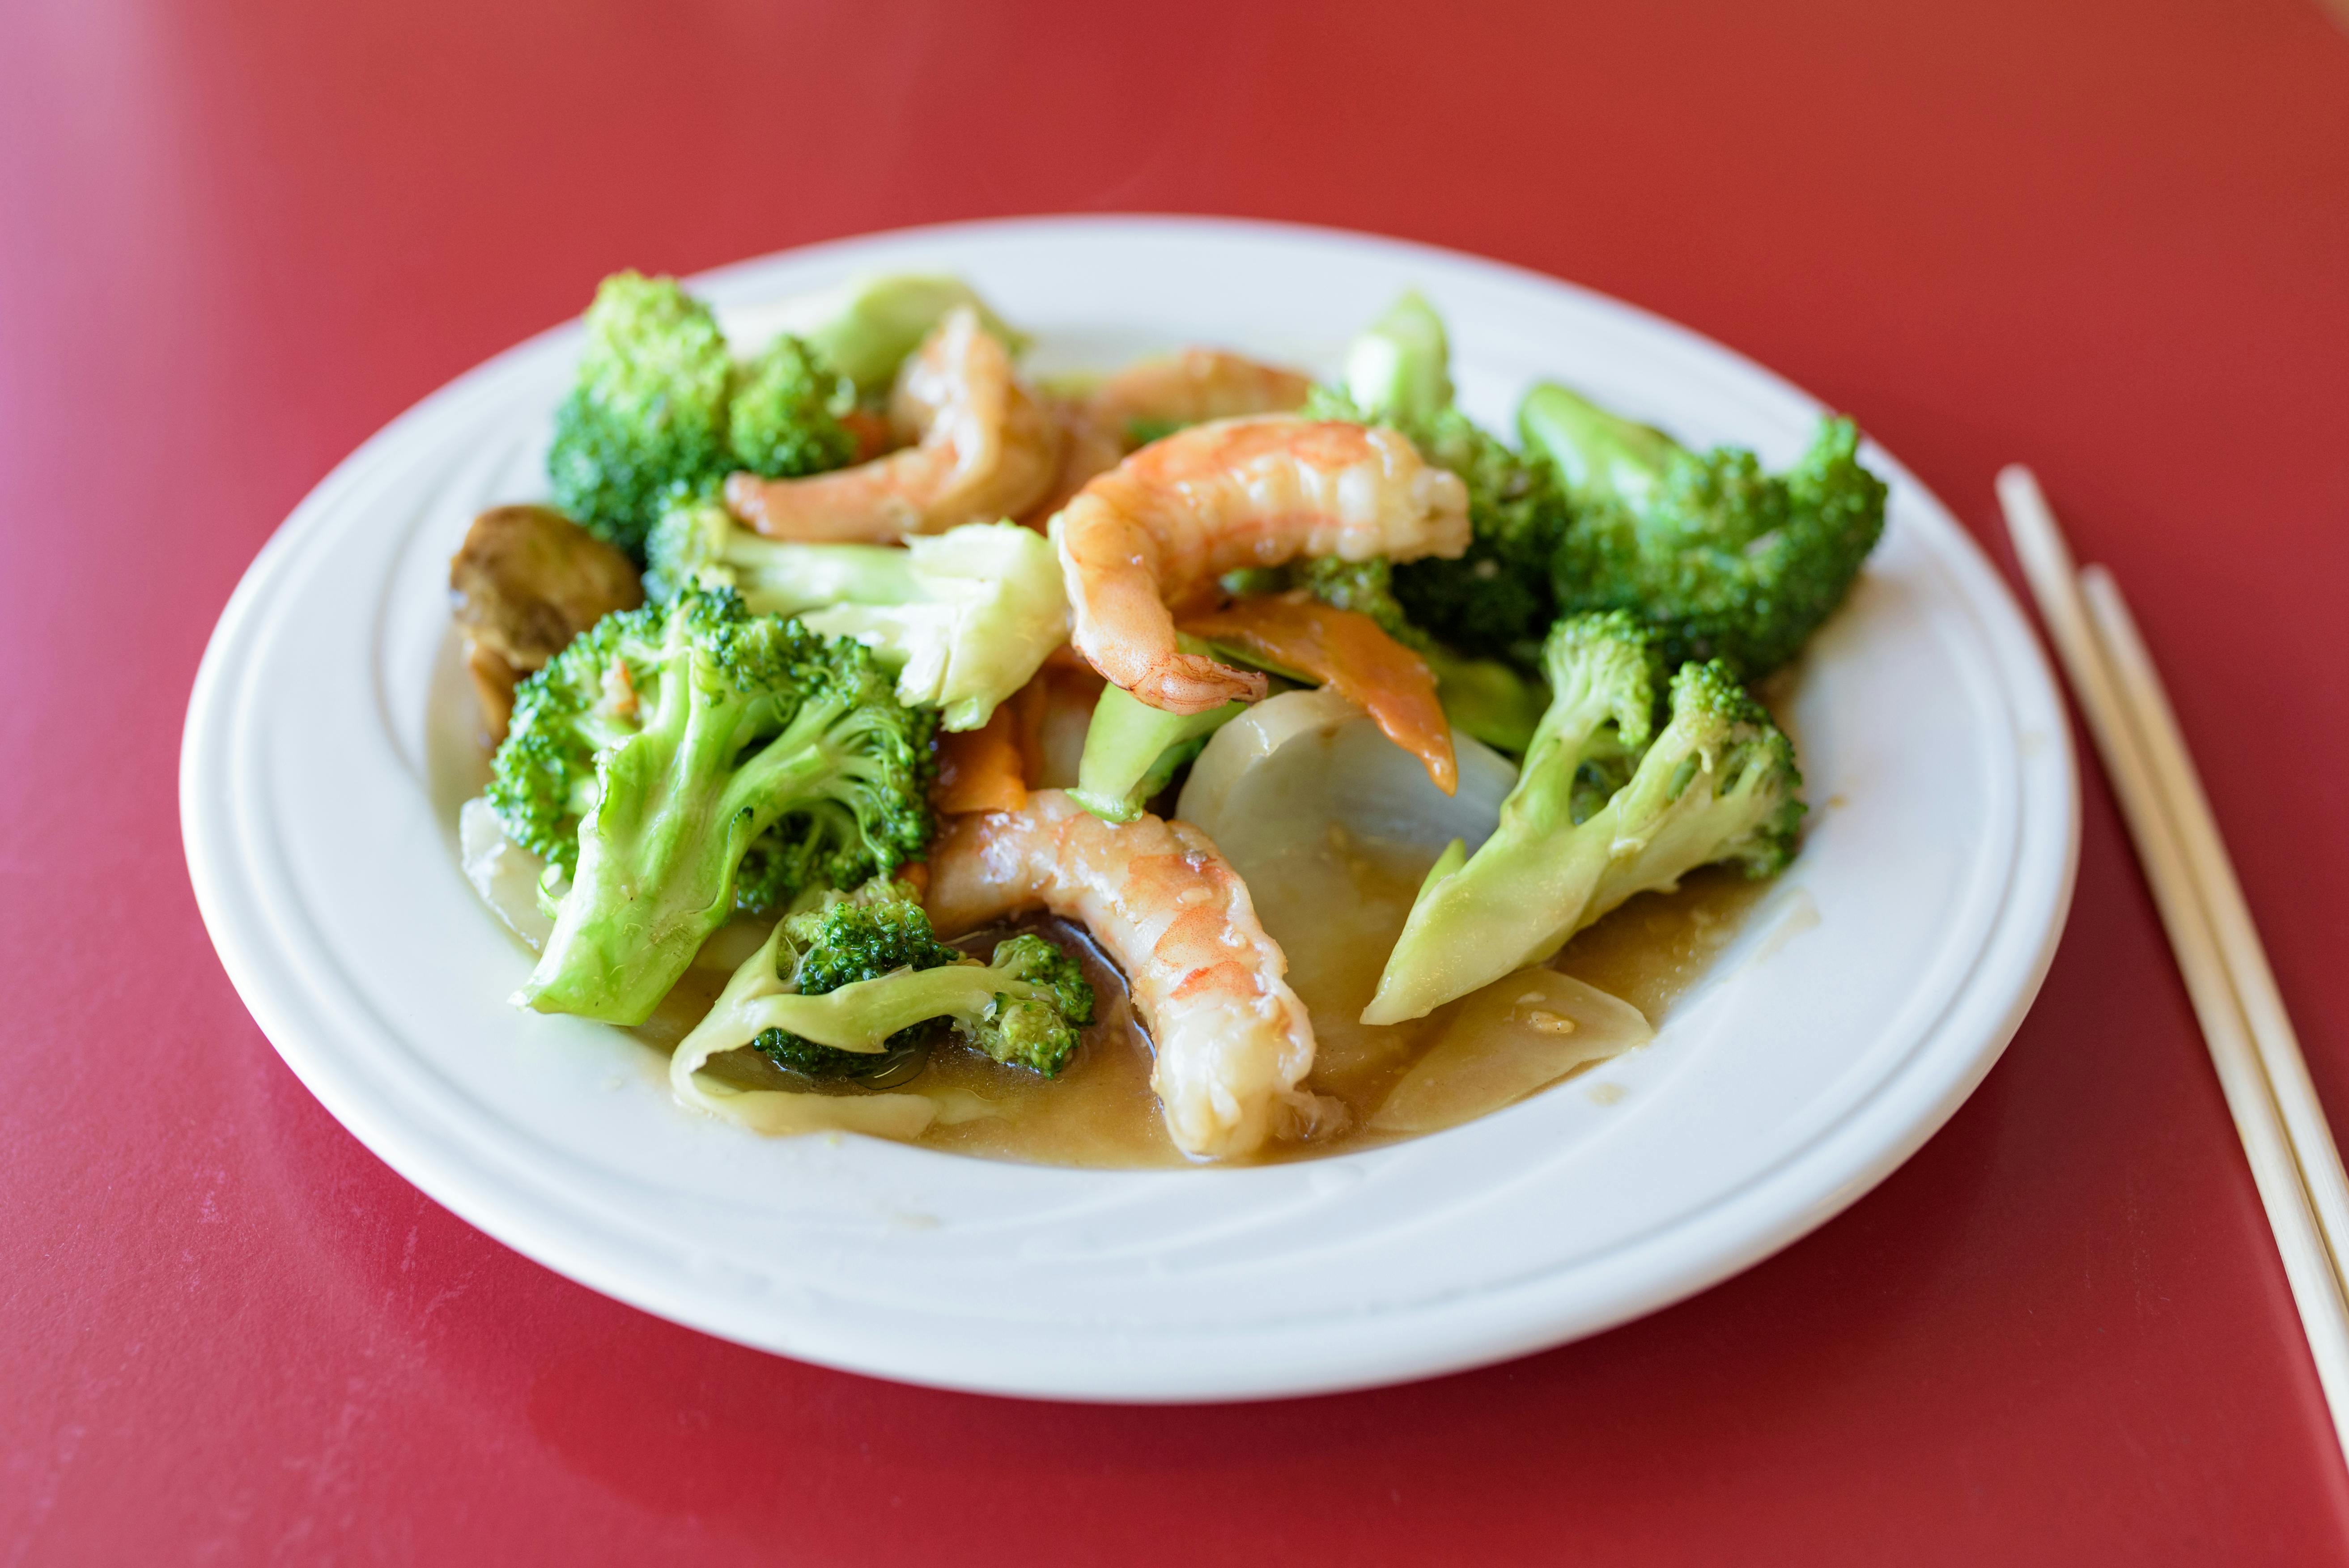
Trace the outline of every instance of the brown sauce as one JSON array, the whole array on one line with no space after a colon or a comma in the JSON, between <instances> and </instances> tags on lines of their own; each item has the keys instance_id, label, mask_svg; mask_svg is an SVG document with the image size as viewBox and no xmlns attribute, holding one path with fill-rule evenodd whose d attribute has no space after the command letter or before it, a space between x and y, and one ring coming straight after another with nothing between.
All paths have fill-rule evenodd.
<instances>
[{"instance_id":1,"label":"brown sauce","mask_svg":"<svg viewBox=\"0 0 2349 1568\"><path fill-rule=\"evenodd\" d=\"M1358 1022L1432 857L1416 850L1350 843L1336 835L1328 845L1305 846L1250 888L1261 919L1290 960L1288 981L1310 1011L1319 1043L1310 1087L1345 1102L1358 1129L1437 1037L1456 1004L1402 1026L1366 1026ZM933 1050L922 1087L967 1089L988 1101L1000 1115L932 1128L919 1140L928 1147L996 1159L1100 1168L1174 1167L1190 1164L1167 1137L1149 1081L1153 1065L1147 1036L1132 1017L1123 980L1079 929L1043 918L963 942L982 957L1010 929L1037 929L1081 954L1097 993L1097 1015L1075 1060L1052 1081L947 1043ZM1691 874L1678 892L1638 897L1571 941L1553 967L1630 1002L1659 1026L1678 1000L1703 977L1770 885L1713 867ZM459 805L487 780L486 755L459 659L443 650L430 750L435 799L452 824ZM705 1013L760 933L737 928L720 935L636 1034L663 1059ZM716 1058L706 1070L744 1087L805 1087L747 1049ZM1348 1152L1394 1139L1358 1131L1309 1144L1272 1147L1262 1158L1278 1161Z\"/></svg>"},{"instance_id":2,"label":"brown sauce","mask_svg":"<svg viewBox=\"0 0 2349 1568\"><path fill-rule=\"evenodd\" d=\"M923 1087L968 1089L996 1106L998 1116L931 1128L919 1142L940 1150L1019 1162L1102 1168L1171 1168L1190 1164L1167 1137L1150 1083L1152 1059L1147 1036L1132 1016L1123 979L1078 927L1041 917L958 941L979 957L1012 929L1037 929L1079 954L1095 988L1098 1012L1077 1056L1056 1080L1002 1064L947 1041L932 1050ZM1319 1048L1310 1086L1346 1103L1358 1130L1440 1034L1457 1003L1407 1024L1381 1028L1358 1023L1425 870L1415 856L1332 846L1297 867L1258 900L1267 926L1291 958L1288 979L1313 1015ZM1709 969L1767 886L1714 867L1691 875L1676 893L1642 895L1574 939L1553 967L1630 1002L1656 1024ZM724 984L724 967L693 970L638 1035L664 1053L689 1029ZM750 1051L720 1056L708 1069L743 1087L802 1087ZM1278 1162L1350 1151L1396 1139L1359 1130L1309 1144L1274 1146L1261 1158ZM1332 877L1343 877L1350 896L1320 904L1319 919L1300 923L1305 903L1326 896Z\"/></svg>"}]
</instances>

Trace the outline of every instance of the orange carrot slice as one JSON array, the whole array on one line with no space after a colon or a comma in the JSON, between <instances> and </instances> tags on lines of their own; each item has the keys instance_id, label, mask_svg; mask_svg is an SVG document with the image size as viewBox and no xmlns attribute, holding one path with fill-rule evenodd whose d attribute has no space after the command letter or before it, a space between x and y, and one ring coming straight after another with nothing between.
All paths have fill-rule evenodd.
<instances>
[{"instance_id":1,"label":"orange carrot slice","mask_svg":"<svg viewBox=\"0 0 2349 1568\"><path fill-rule=\"evenodd\" d=\"M977 731L945 733L938 737L936 778L930 793L933 805L941 813L950 815L972 812L1009 812L1022 810L1028 801L1017 718L1011 704L999 704L987 725Z\"/></svg>"},{"instance_id":2,"label":"orange carrot slice","mask_svg":"<svg viewBox=\"0 0 2349 1568\"><path fill-rule=\"evenodd\" d=\"M1433 783L1448 795L1457 789L1457 766L1448 723L1437 698L1433 677L1423 659L1397 642L1366 615L1328 606L1301 592L1244 597L1223 607L1183 617L1179 628L1193 636L1321 681L1368 711L1389 739L1421 759Z\"/></svg>"},{"instance_id":3,"label":"orange carrot slice","mask_svg":"<svg viewBox=\"0 0 2349 1568\"><path fill-rule=\"evenodd\" d=\"M856 446L850 462L859 463L870 461L886 453L897 441L886 419L872 410L857 408L842 416L840 422L854 441Z\"/></svg>"}]
</instances>

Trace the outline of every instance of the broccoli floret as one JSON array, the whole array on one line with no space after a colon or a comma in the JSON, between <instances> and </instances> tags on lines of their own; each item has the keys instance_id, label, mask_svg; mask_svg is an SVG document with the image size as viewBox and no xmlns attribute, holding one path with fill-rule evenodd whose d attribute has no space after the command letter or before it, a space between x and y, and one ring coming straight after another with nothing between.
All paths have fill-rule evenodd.
<instances>
[{"instance_id":1,"label":"broccoli floret","mask_svg":"<svg viewBox=\"0 0 2349 1568\"><path fill-rule=\"evenodd\" d=\"M1545 644L1545 666L1555 694L1491 837L1471 857L1456 839L1428 875L1362 1022L1398 1023L1554 955L1572 935L1639 891L1671 889L1686 872L1707 863L1735 862L1754 877L1774 874L1792 857L1804 809L1792 745L1723 663L1684 664L1671 680L1666 722L1655 726L1661 636L1624 611L1561 619Z\"/></svg>"},{"instance_id":2,"label":"broccoli floret","mask_svg":"<svg viewBox=\"0 0 2349 1568\"><path fill-rule=\"evenodd\" d=\"M1080 1044L1081 1027L1093 1022L1095 997L1079 962L1045 939L1031 932L998 943L986 971L999 989L988 1010L961 1030L968 1043L998 1062L1026 1066L1048 1077L1059 1075Z\"/></svg>"},{"instance_id":3,"label":"broccoli floret","mask_svg":"<svg viewBox=\"0 0 2349 1568\"><path fill-rule=\"evenodd\" d=\"M771 966L801 995L820 995L901 971L922 971L966 961L962 952L937 940L930 922L908 887L887 877L874 878L848 898L785 919ZM761 1030L749 1043L778 1065L811 1077L896 1082L918 1070L932 1029L925 1020L889 1035L879 1054L849 1051L811 1041L777 1026Z\"/></svg>"},{"instance_id":4,"label":"broccoli floret","mask_svg":"<svg viewBox=\"0 0 2349 1568\"><path fill-rule=\"evenodd\" d=\"M1468 490L1472 543L1458 559L1428 558L1400 564L1393 568L1392 593L1413 622L1456 649L1529 666L1537 661L1539 639L1555 614L1550 566L1567 520L1563 498L1545 465L1526 462L1454 407L1446 337L1440 319L1423 298L1409 293L1351 346L1344 389L1318 388L1306 406L1309 417L1391 424L1409 437L1427 461L1459 474Z\"/></svg>"},{"instance_id":5,"label":"broccoli floret","mask_svg":"<svg viewBox=\"0 0 2349 1568\"><path fill-rule=\"evenodd\" d=\"M710 311L669 279L623 272L605 279L585 316L586 340L575 382L556 411L547 469L559 508L639 561L646 533L667 504L681 495L709 494L734 469L782 478L839 466L852 457L855 445L836 417L853 400L853 390L801 341L782 337L749 366L737 368Z\"/></svg>"},{"instance_id":6,"label":"broccoli floret","mask_svg":"<svg viewBox=\"0 0 2349 1568\"><path fill-rule=\"evenodd\" d=\"M1395 595L1413 619L1465 651L1528 665L1557 608L1551 586L1551 565L1567 524L1567 511L1557 487L1542 466L1528 462L1454 408L1407 431L1426 459L1462 476L1468 492L1472 539L1466 553L1455 559L1425 558L1398 565L1394 576Z\"/></svg>"},{"instance_id":7,"label":"broccoli floret","mask_svg":"<svg viewBox=\"0 0 2349 1568\"><path fill-rule=\"evenodd\" d=\"M614 545L638 556L645 532L673 486L703 484L724 472L728 461L727 406L734 371L723 336L707 308L686 295L672 278L647 278L630 270L605 279L585 316L586 340L574 386L556 411L547 469L559 508Z\"/></svg>"},{"instance_id":8,"label":"broccoli floret","mask_svg":"<svg viewBox=\"0 0 2349 1568\"><path fill-rule=\"evenodd\" d=\"M1633 609L1661 630L1668 660L1722 659L1746 680L1757 680L1787 662L1843 599L1882 529L1887 486L1857 462L1857 431L1849 420L1827 418L1804 457L1782 477L1764 474L1752 452L1729 447L1694 453L1652 428L1612 415L1559 386L1537 387L1521 407L1520 422L1528 448L1547 454L1573 496L1575 515L1555 556L1555 589L1564 609Z\"/></svg>"},{"instance_id":9,"label":"broccoli floret","mask_svg":"<svg viewBox=\"0 0 2349 1568\"><path fill-rule=\"evenodd\" d=\"M1029 681L1049 653L1068 639L1069 614L1059 559L1048 539L1014 523L970 524L893 546L771 541L735 523L721 505L698 501L673 507L648 540L647 592L659 600L694 584L733 587L753 611L798 615L812 630L860 640L896 676L899 701L937 707L948 732L983 728L998 705Z\"/></svg>"},{"instance_id":10,"label":"broccoli floret","mask_svg":"<svg viewBox=\"0 0 2349 1568\"><path fill-rule=\"evenodd\" d=\"M777 337L757 358L738 369L728 411L729 466L770 477L793 477L844 467L855 454L856 441L840 421L854 405L855 389L848 379L830 370L806 343L787 334Z\"/></svg>"},{"instance_id":11,"label":"broccoli floret","mask_svg":"<svg viewBox=\"0 0 2349 1568\"><path fill-rule=\"evenodd\" d=\"M1123 431L1123 446L1130 451L1149 445L1187 428L1192 421L1168 417L1137 416L1127 421Z\"/></svg>"},{"instance_id":12,"label":"broccoli floret","mask_svg":"<svg viewBox=\"0 0 2349 1568\"><path fill-rule=\"evenodd\" d=\"M1343 379L1345 392L1353 404L1379 420L1395 421L1408 430L1453 407L1454 393L1448 369L1448 338L1442 318L1416 290L1410 290L1350 344Z\"/></svg>"},{"instance_id":13,"label":"broccoli floret","mask_svg":"<svg viewBox=\"0 0 2349 1568\"><path fill-rule=\"evenodd\" d=\"M846 887L922 854L933 827L926 798L933 715L899 703L868 650L778 616L752 616L732 591L717 588L607 617L518 688L512 729L496 756L488 796L511 837L549 860L554 877L569 878L554 909L554 929L519 1000L532 1007L626 1023L640 1023L688 966L699 945L730 913L773 910L803 888Z\"/></svg>"},{"instance_id":14,"label":"broccoli floret","mask_svg":"<svg viewBox=\"0 0 2349 1568\"><path fill-rule=\"evenodd\" d=\"M925 912L904 886L879 878L850 898L788 919L736 973L694 1036L714 1052L749 1044L781 1066L817 1078L896 1077L941 1020L967 1044L997 1060L1054 1077L1068 1064L1094 1013L1095 996L1078 962L1040 936L1022 935L999 943L986 965L937 940Z\"/></svg>"}]
</instances>

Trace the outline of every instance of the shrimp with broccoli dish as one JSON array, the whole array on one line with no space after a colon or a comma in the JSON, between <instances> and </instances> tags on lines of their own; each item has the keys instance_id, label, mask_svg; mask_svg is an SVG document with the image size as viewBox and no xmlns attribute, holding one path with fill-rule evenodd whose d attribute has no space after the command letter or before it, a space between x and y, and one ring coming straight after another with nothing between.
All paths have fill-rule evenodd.
<instances>
[{"instance_id":1,"label":"shrimp with broccoli dish","mask_svg":"<svg viewBox=\"0 0 2349 1568\"><path fill-rule=\"evenodd\" d=\"M1206 345L1039 381L1026 369L1031 340L953 277L882 275L758 308L714 312L671 278L612 277L589 308L576 379L555 416L545 493L485 513L451 564L452 603L481 702L485 786L458 823L465 874L532 960L514 964L515 1004L606 1023L666 1053L678 1105L761 1135L860 1134L1012 1159L1114 1166L1273 1160L1421 1135L1501 1107L1651 1036L1650 1020L1800 847L1805 808L1796 748L1764 701L1850 589L1882 530L1886 492L1838 418L1783 472L1738 448L1697 449L1598 405L1562 375L1526 392L1509 441L1457 406L1443 317L1410 293L1311 374Z\"/></svg>"}]
</instances>

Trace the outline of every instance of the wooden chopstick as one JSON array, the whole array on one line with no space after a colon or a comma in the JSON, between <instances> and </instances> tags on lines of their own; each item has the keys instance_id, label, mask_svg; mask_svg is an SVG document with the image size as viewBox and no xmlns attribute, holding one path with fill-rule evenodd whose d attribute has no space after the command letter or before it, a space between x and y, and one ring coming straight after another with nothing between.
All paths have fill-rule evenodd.
<instances>
[{"instance_id":1,"label":"wooden chopstick","mask_svg":"<svg viewBox=\"0 0 2349 1568\"><path fill-rule=\"evenodd\" d=\"M1997 476L1997 489L2017 554L2120 799L2270 1222L2343 1451L2349 1455L2349 1299L2310 1197L2311 1188L2343 1178L2331 1135L2295 1144L2290 1123L2326 1127L2293 1041L2290 1059L2300 1067L2271 1079L2257 1045L2238 984L2260 985L2232 971L2213 910L2228 899L2203 888L2188 844L2196 808L2209 823L2207 802L2196 787L2189 805L2176 784L2192 781L2191 768L2148 658L2128 626L2122 650L2108 647L2052 511L2029 470L2011 465ZM2098 589L2108 601L2105 623L2127 622L2116 589ZM2166 770L2155 758L2163 738L2178 749ZM2207 850L2223 864L2223 849L2210 823ZM2246 909L2241 914L2241 938L2258 946ZM2256 971L2271 996L2273 981L2262 957ZM2229 870L2224 880L2240 908L2240 890ZM2280 1112L2279 1096L2297 1100L2289 1115Z\"/></svg>"},{"instance_id":2,"label":"wooden chopstick","mask_svg":"<svg viewBox=\"0 0 2349 1568\"><path fill-rule=\"evenodd\" d=\"M2079 577L2091 615L2160 788L2240 1008L2273 1093L2328 1249L2349 1293L2349 1179L2211 809L2161 681L2116 581L2102 566L2083 567Z\"/></svg>"}]
</instances>

